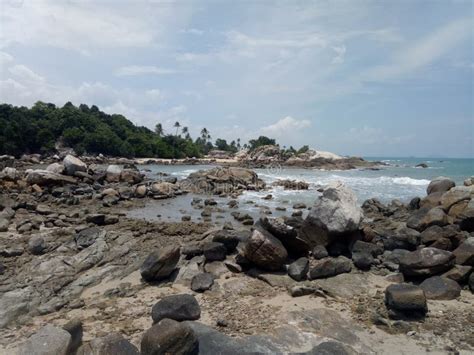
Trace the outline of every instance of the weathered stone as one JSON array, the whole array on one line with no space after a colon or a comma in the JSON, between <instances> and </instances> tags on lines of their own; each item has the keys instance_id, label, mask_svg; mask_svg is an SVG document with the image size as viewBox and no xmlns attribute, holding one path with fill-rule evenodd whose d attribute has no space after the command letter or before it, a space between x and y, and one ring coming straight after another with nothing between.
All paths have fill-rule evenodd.
<instances>
[{"instance_id":1,"label":"weathered stone","mask_svg":"<svg viewBox=\"0 0 474 355\"><path fill-rule=\"evenodd\" d=\"M309 271L309 262L308 258L304 257L302 257L291 263L288 269L288 275L292 278L297 281L300 281L306 279L308 271Z\"/></svg>"},{"instance_id":2,"label":"weathered stone","mask_svg":"<svg viewBox=\"0 0 474 355\"><path fill-rule=\"evenodd\" d=\"M364 251L360 252L356 252L352 254L352 260L354 264L358 269L365 270L369 270L373 264L374 265L376 261L370 252Z\"/></svg>"},{"instance_id":3,"label":"weathered stone","mask_svg":"<svg viewBox=\"0 0 474 355\"><path fill-rule=\"evenodd\" d=\"M464 186L459 186L451 189L442 196L441 200L441 204L444 210L448 211L455 204L464 200L470 200L474 193L474 187L472 186L468 187Z\"/></svg>"},{"instance_id":4,"label":"weathered stone","mask_svg":"<svg viewBox=\"0 0 474 355\"><path fill-rule=\"evenodd\" d=\"M467 281L470 274L472 270L472 266L464 265L455 265L455 266L446 272L441 275L441 276L455 281L459 283L464 283Z\"/></svg>"},{"instance_id":5,"label":"weathered stone","mask_svg":"<svg viewBox=\"0 0 474 355\"><path fill-rule=\"evenodd\" d=\"M76 355L139 355L138 349L121 335L122 334L116 333L112 333L102 337L94 339L87 344L80 347Z\"/></svg>"},{"instance_id":6,"label":"weathered stone","mask_svg":"<svg viewBox=\"0 0 474 355\"><path fill-rule=\"evenodd\" d=\"M203 253L207 261L221 261L225 259L226 257L227 250L224 244L215 242L208 242L203 245Z\"/></svg>"},{"instance_id":7,"label":"weathered stone","mask_svg":"<svg viewBox=\"0 0 474 355\"><path fill-rule=\"evenodd\" d=\"M280 240L276 238L267 231L255 229L244 247L243 254L245 258L262 268L268 270L280 270L288 255L286 250Z\"/></svg>"},{"instance_id":8,"label":"weathered stone","mask_svg":"<svg viewBox=\"0 0 474 355\"><path fill-rule=\"evenodd\" d=\"M285 223L285 220L282 218L275 218L261 217L258 223L266 230L271 234L280 240L289 253L298 256L303 256L307 255L310 249L308 244L302 239L298 235L296 228Z\"/></svg>"},{"instance_id":9,"label":"weathered stone","mask_svg":"<svg viewBox=\"0 0 474 355\"><path fill-rule=\"evenodd\" d=\"M38 236L33 236L35 237L31 237L28 243L28 249L31 254L36 255L40 255L44 253L47 247L45 241L42 237Z\"/></svg>"},{"instance_id":10,"label":"weathered stone","mask_svg":"<svg viewBox=\"0 0 474 355\"><path fill-rule=\"evenodd\" d=\"M135 196L141 198L145 197L147 193L147 187L144 185L139 185L141 186L137 186L135 190Z\"/></svg>"},{"instance_id":11,"label":"weathered stone","mask_svg":"<svg viewBox=\"0 0 474 355\"><path fill-rule=\"evenodd\" d=\"M226 248L227 249L227 253L232 253L236 248L240 241L243 239L236 231L232 230L223 230L225 229L218 231L213 235L212 242L222 243Z\"/></svg>"},{"instance_id":12,"label":"weathered stone","mask_svg":"<svg viewBox=\"0 0 474 355\"><path fill-rule=\"evenodd\" d=\"M446 278L438 276L434 276L425 280L420 284L420 288L423 289L427 299L442 300L450 300L459 297L461 292L461 288L457 282L453 280Z\"/></svg>"},{"instance_id":13,"label":"weathered stone","mask_svg":"<svg viewBox=\"0 0 474 355\"><path fill-rule=\"evenodd\" d=\"M351 271L352 267L351 260L343 256L340 256L336 258L331 258L329 257L318 261L315 265L310 268L309 279L313 280L314 279L325 278L335 276L343 273L347 273Z\"/></svg>"},{"instance_id":14,"label":"weathered stone","mask_svg":"<svg viewBox=\"0 0 474 355\"><path fill-rule=\"evenodd\" d=\"M304 353L306 355L357 355L358 353L351 347L345 344L339 342L333 341L326 341L316 346L308 352Z\"/></svg>"},{"instance_id":15,"label":"weathered stone","mask_svg":"<svg viewBox=\"0 0 474 355\"><path fill-rule=\"evenodd\" d=\"M423 317L428 311L425 293L420 287L413 285L402 283L398 284L389 285L385 291L385 302L388 309L396 312L391 316L398 318L399 313L405 316L414 318Z\"/></svg>"},{"instance_id":16,"label":"weathered stone","mask_svg":"<svg viewBox=\"0 0 474 355\"><path fill-rule=\"evenodd\" d=\"M362 212L357 202L357 198L354 192L340 182L328 184L329 185L315 203L308 215L303 225L301 232L301 238L307 242L311 248L317 245L327 245L333 240L338 237L349 234L358 230L362 217Z\"/></svg>"},{"instance_id":17,"label":"weathered stone","mask_svg":"<svg viewBox=\"0 0 474 355\"><path fill-rule=\"evenodd\" d=\"M1 217L0 218L0 232L4 232L8 231L9 225L10 223L9 219Z\"/></svg>"},{"instance_id":18,"label":"weathered stone","mask_svg":"<svg viewBox=\"0 0 474 355\"><path fill-rule=\"evenodd\" d=\"M436 192L440 192L442 193L446 192L455 186L455 182L450 179L446 177L439 177L431 181L427 188L427 195L429 195Z\"/></svg>"},{"instance_id":19,"label":"weathered stone","mask_svg":"<svg viewBox=\"0 0 474 355\"><path fill-rule=\"evenodd\" d=\"M42 170L38 169L39 170L27 170L26 180L28 184L33 185L35 184L41 186L49 186L71 184L76 184L77 180L73 177L54 173L46 170Z\"/></svg>"},{"instance_id":20,"label":"weathered stone","mask_svg":"<svg viewBox=\"0 0 474 355\"><path fill-rule=\"evenodd\" d=\"M21 354L48 355L66 355L71 341L71 335L66 330L49 325L42 328L36 333L26 340L20 347L18 353Z\"/></svg>"},{"instance_id":21,"label":"weathered stone","mask_svg":"<svg viewBox=\"0 0 474 355\"><path fill-rule=\"evenodd\" d=\"M64 325L63 328L65 330L71 335L71 341L67 350L67 354L75 354L77 350L81 345L82 344L83 330L82 322L79 318L74 318Z\"/></svg>"},{"instance_id":22,"label":"weathered stone","mask_svg":"<svg viewBox=\"0 0 474 355\"><path fill-rule=\"evenodd\" d=\"M48 165L46 169L48 171L58 174L63 174L65 169L63 164L57 163L53 163L49 165Z\"/></svg>"},{"instance_id":23,"label":"weathered stone","mask_svg":"<svg viewBox=\"0 0 474 355\"><path fill-rule=\"evenodd\" d=\"M467 265L474 266L474 237L470 237L462 243L452 252L454 255L456 264L463 265Z\"/></svg>"},{"instance_id":24,"label":"weathered stone","mask_svg":"<svg viewBox=\"0 0 474 355\"><path fill-rule=\"evenodd\" d=\"M312 255L315 259L319 260L324 258L328 256L328 253L326 248L322 245L318 245L314 247L312 251Z\"/></svg>"},{"instance_id":25,"label":"weathered stone","mask_svg":"<svg viewBox=\"0 0 474 355\"><path fill-rule=\"evenodd\" d=\"M153 323L155 324L166 318L172 319L177 321L192 320L196 320L200 318L201 312L200 307L194 296L187 294L170 295L163 298L154 305L152 309L152 315Z\"/></svg>"},{"instance_id":26,"label":"weathered stone","mask_svg":"<svg viewBox=\"0 0 474 355\"><path fill-rule=\"evenodd\" d=\"M199 342L194 332L187 324L181 323L171 319L163 319L145 332L141 342L141 354L144 355L179 354L188 354L190 355L199 353Z\"/></svg>"},{"instance_id":27,"label":"weathered stone","mask_svg":"<svg viewBox=\"0 0 474 355\"><path fill-rule=\"evenodd\" d=\"M212 274L208 273L201 273L199 274L194 276L191 281L191 289L196 292L203 292L210 289L212 286L214 282L214 278Z\"/></svg>"},{"instance_id":28,"label":"weathered stone","mask_svg":"<svg viewBox=\"0 0 474 355\"><path fill-rule=\"evenodd\" d=\"M352 247L352 253L368 253L375 257L379 255L382 255L384 251L383 247L377 244L366 242L359 240L357 240Z\"/></svg>"},{"instance_id":29,"label":"weathered stone","mask_svg":"<svg viewBox=\"0 0 474 355\"><path fill-rule=\"evenodd\" d=\"M455 257L451 252L429 247L417 250L404 255L400 259L400 271L406 276L424 276L424 277L438 274L448 270L453 266Z\"/></svg>"},{"instance_id":30,"label":"weathered stone","mask_svg":"<svg viewBox=\"0 0 474 355\"><path fill-rule=\"evenodd\" d=\"M405 249L408 250L415 250L420 243L420 234L418 231L411 228L402 227L392 231L387 231L382 237L382 242L385 250Z\"/></svg>"},{"instance_id":31,"label":"weathered stone","mask_svg":"<svg viewBox=\"0 0 474 355\"><path fill-rule=\"evenodd\" d=\"M79 159L73 156L68 154L63 160L64 170L65 168L65 173L70 176L74 176L76 172L87 172L87 165Z\"/></svg>"},{"instance_id":32,"label":"weathered stone","mask_svg":"<svg viewBox=\"0 0 474 355\"><path fill-rule=\"evenodd\" d=\"M172 246L168 246L160 249L157 251L150 253L142 265L140 269L141 275L145 281L158 281L168 277L174 271L179 260L180 255L180 251L179 247Z\"/></svg>"},{"instance_id":33,"label":"weathered stone","mask_svg":"<svg viewBox=\"0 0 474 355\"><path fill-rule=\"evenodd\" d=\"M106 231L101 229L97 227L91 227L83 230L76 234L75 239L76 244L78 248L83 249L81 248L86 248L93 244L94 242L100 238L104 238L106 234Z\"/></svg>"}]
</instances>

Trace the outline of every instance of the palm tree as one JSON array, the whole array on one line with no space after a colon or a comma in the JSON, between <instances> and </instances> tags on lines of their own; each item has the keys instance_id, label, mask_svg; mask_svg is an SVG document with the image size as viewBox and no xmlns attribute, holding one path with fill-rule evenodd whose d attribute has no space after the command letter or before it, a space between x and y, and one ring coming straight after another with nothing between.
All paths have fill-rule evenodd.
<instances>
[{"instance_id":1,"label":"palm tree","mask_svg":"<svg viewBox=\"0 0 474 355\"><path fill-rule=\"evenodd\" d=\"M184 134L184 135L188 134L189 130L187 126L184 126L182 129L182 134Z\"/></svg>"},{"instance_id":2,"label":"palm tree","mask_svg":"<svg viewBox=\"0 0 474 355\"><path fill-rule=\"evenodd\" d=\"M159 123L155 126L155 132L157 135L161 137L162 136L164 132L162 126L162 125L163 124Z\"/></svg>"},{"instance_id":3,"label":"palm tree","mask_svg":"<svg viewBox=\"0 0 474 355\"><path fill-rule=\"evenodd\" d=\"M174 125L174 126L176 129L176 135L175 133L176 137L178 134L178 130L181 125L180 124L177 120Z\"/></svg>"},{"instance_id":4,"label":"palm tree","mask_svg":"<svg viewBox=\"0 0 474 355\"><path fill-rule=\"evenodd\" d=\"M205 143L209 134L208 130L205 128L204 127L201 131L201 136L204 141Z\"/></svg>"},{"instance_id":5,"label":"palm tree","mask_svg":"<svg viewBox=\"0 0 474 355\"><path fill-rule=\"evenodd\" d=\"M237 147L240 151L241 146L240 141L241 141L240 138L237 138Z\"/></svg>"}]
</instances>

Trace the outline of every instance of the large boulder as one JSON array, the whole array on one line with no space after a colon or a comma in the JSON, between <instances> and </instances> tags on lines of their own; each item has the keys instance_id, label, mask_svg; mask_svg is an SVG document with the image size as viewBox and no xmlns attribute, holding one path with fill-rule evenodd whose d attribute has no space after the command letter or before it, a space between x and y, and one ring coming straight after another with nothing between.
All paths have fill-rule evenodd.
<instances>
[{"instance_id":1,"label":"large boulder","mask_svg":"<svg viewBox=\"0 0 474 355\"><path fill-rule=\"evenodd\" d=\"M200 307L194 296L187 294L170 295L163 298L154 305L152 309L152 315L153 323L155 324L166 318L172 319L177 321L192 320L196 320L200 318L201 312Z\"/></svg>"},{"instance_id":2,"label":"large boulder","mask_svg":"<svg viewBox=\"0 0 474 355\"><path fill-rule=\"evenodd\" d=\"M63 164L59 163L55 162L57 163L53 163L47 166L46 170L57 174L63 174L65 169Z\"/></svg>"},{"instance_id":3,"label":"large boulder","mask_svg":"<svg viewBox=\"0 0 474 355\"><path fill-rule=\"evenodd\" d=\"M63 159L64 170L65 168L65 173L70 176L74 176L77 172L87 172L87 165L79 159L69 154Z\"/></svg>"},{"instance_id":4,"label":"large boulder","mask_svg":"<svg viewBox=\"0 0 474 355\"><path fill-rule=\"evenodd\" d=\"M446 192L452 188L455 187L455 183L450 178L444 177L439 177L431 181L427 188L427 195L429 195L433 193L439 192L443 193Z\"/></svg>"},{"instance_id":5,"label":"large boulder","mask_svg":"<svg viewBox=\"0 0 474 355\"><path fill-rule=\"evenodd\" d=\"M36 333L26 340L20 347L18 353L21 354L48 355L66 355L71 341L71 335L66 330L49 325L42 328Z\"/></svg>"},{"instance_id":6,"label":"large boulder","mask_svg":"<svg viewBox=\"0 0 474 355\"><path fill-rule=\"evenodd\" d=\"M145 332L141 342L141 355L148 355L173 354L188 354L190 355L199 353L199 342L194 332L187 324L181 323L171 319L163 319Z\"/></svg>"},{"instance_id":7,"label":"large boulder","mask_svg":"<svg viewBox=\"0 0 474 355\"><path fill-rule=\"evenodd\" d=\"M288 269L288 275L292 278L297 281L301 281L305 279L306 279L308 271L309 271L309 262L308 258L304 257L302 257L291 263Z\"/></svg>"},{"instance_id":8,"label":"large boulder","mask_svg":"<svg viewBox=\"0 0 474 355\"><path fill-rule=\"evenodd\" d=\"M454 265L455 257L451 252L430 247L420 249L406 254L401 257L399 266L400 270L405 276L426 277L439 274L449 269Z\"/></svg>"},{"instance_id":9,"label":"large boulder","mask_svg":"<svg viewBox=\"0 0 474 355\"><path fill-rule=\"evenodd\" d=\"M427 299L440 300L451 300L456 298L460 296L461 292L461 288L457 282L453 280L444 277L438 276L434 276L425 280L420 284L420 288L424 291Z\"/></svg>"},{"instance_id":10,"label":"large boulder","mask_svg":"<svg viewBox=\"0 0 474 355\"><path fill-rule=\"evenodd\" d=\"M355 194L350 188L339 182L335 182L328 185L321 196L319 197L309 213L303 225L301 232L301 238L307 242L310 247L318 245L327 245L336 238L346 236L358 230L362 219L362 211L357 203L357 198Z\"/></svg>"},{"instance_id":11,"label":"large boulder","mask_svg":"<svg viewBox=\"0 0 474 355\"><path fill-rule=\"evenodd\" d=\"M399 284L393 284L387 287L385 291L385 303L390 312L392 310L391 317L398 318L401 316L411 317L415 318L422 317L428 312L426 297L423 290L417 286L404 283Z\"/></svg>"},{"instance_id":12,"label":"large boulder","mask_svg":"<svg viewBox=\"0 0 474 355\"><path fill-rule=\"evenodd\" d=\"M469 200L473 197L474 193L474 186L468 186L470 187L463 186L459 186L451 189L442 196L441 200L441 204L445 211L449 211L452 206L460 202L465 200Z\"/></svg>"},{"instance_id":13,"label":"large boulder","mask_svg":"<svg viewBox=\"0 0 474 355\"><path fill-rule=\"evenodd\" d=\"M120 180L121 175L122 171L123 170L121 166L117 165L109 165L106 170L106 178L107 182L111 183L114 182L119 182Z\"/></svg>"},{"instance_id":14,"label":"large boulder","mask_svg":"<svg viewBox=\"0 0 474 355\"><path fill-rule=\"evenodd\" d=\"M297 228L286 224L284 219L279 217L277 218L269 218L265 216L260 218L260 219L257 223L263 227L266 230L281 241L289 253L299 256L302 255L307 255L310 249L308 243L299 237L297 232Z\"/></svg>"},{"instance_id":15,"label":"large boulder","mask_svg":"<svg viewBox=\"0 0 474 355\"><path fill-rule=\"evenodd\" d=\"M78 350L77 355L139 355L139 350L119 333L112 333L105 336L98 338L94 339L88 343L82 346Z\"/></svg>"},{"instance_id":16,"label":"large boulder","mask_svg":"<svg viewBox=\"0 0 474 355\"><path fill-rule=\"evenodd\" d=\"M154 252L150 253L142 265L140 269L141 275L145 281L158 281L167 278L175 269L180 257L180 248L175 246L169 246L160 249Z\"/></svg>"},{"instance_id":17,"label":"large boulder","mask_svg":"<svg viewBox=\"0 0 474 355\"><path fill-rule=\"evenodd\" d=\"M358 354L353 348L346 344L341 343L336 341L325 341L312 348L309 352L305 353L305 355L356 355Z\"/></svg>"},{"instance_id":18,"label":"large boulder","mask_svg":"<svg viewBox=\"0 0 474 355\"><path fill-rule=\"evenodd\" d=\"M309 275L309 279L313 280L314 279L332 277L343 273L347 273L351 271L352 267L351 260L343 256L340 256L336 258L331 258L329 257L318 261L310 268Z\"/></svg>"},{"instance_id":19,"label":"large boulder","mask_svg":"<svg viewBox=\"0 0 474 355\"><path fill-rule=\"evenodd\" d=\"M5 167L0 173L0 180L16 181L21 178L20 174L16 168L10 167Z\"/></svg>"},{"instance_id":20,"label":"large boulder","mask_svg":"<svg viewBox=\"0 0 474 355\"><path fill-rule=\"evenodd\" d=\"M45 170L38 169L36 170L26 170L26 180L28 184L33 185L35 184L41 186L49 186L71 184L76 184L77 180L72 177L59 174Z\"/></svg>"},{"instance_id":21,"label":"large boulder","mask_svg":"<svg viewBox=\"0 0 474 355\"><path fill-rule=\"evenodd\" d=\"M265 230L255 229L249 239L246 243L243 250L243 256L247 259L263 269L273 271L281 269L288 255L286 250L281 241Z\"/></svg>"},{"instance_id":22,"label":"large boulder","mask_svg":"<svg viewBox=\"0 0 474 355\"><path fill-rule=\"evenodd\" d=\"M455 256L456 264L463 265L467 265L474 266L474 237L469 237L452 252Z\"/></svg>"}]
</instances>

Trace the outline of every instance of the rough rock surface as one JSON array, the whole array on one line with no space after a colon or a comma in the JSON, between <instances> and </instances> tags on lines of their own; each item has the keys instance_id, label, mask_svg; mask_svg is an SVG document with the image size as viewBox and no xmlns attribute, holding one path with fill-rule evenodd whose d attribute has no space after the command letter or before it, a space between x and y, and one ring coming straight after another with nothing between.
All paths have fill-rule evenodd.
<instances>
[{"instance_id":1,"label":"rough rock surface","mask_svg":"<svg viewBox=\"0 0 474 355\"><path fill-rule=\"evenodd\" d=\"M438 274L448 270L453 266L455 257L451 252L434 248L429 247L417 250L404 255L400 259L400 271L406 276L425 276L425 277Z\"/></svg>"},{"instance_id":2,"label":"rough rock surface","mask_svg":"<svg viewBox=\"0 0 474 355\"><path fill-rule=\"evenodd\" d=\"M192 320L196 320L200 318L201 311L198 303L194 296L187 294L181 294L177 295L174 295L163 298L154 305L152 309L152 317L154 324L165 318L173 319L177 321Z\"/></svg>"},{"instance_id":3,"label":"rough rock surface","mask_svg":"<svg viewBox=\"0 0 474 355\"><path fill-rule=\"evenodd\" d=\"M180 248L173 246L168 246L152 253L147 256L140 269L141 274L144 280L149 281L158 281L168 277L174 271L179 260L180 254Z\"/></svg>"},{"instance_id":4,"label":"rough rock surface","mask_svg":"<svg viewBox=\"0 0 474 355\"><path fill-rule=\"evenodd\" d=\"M420 284L420 288L424 291L427 299L442 300L449 300L454 299L460 296L461 292L461 288L457 282L447 278L438 276L434 276L425 280Z\"/></svg>"},{"instance_id":5,"label":"rough rock surface","mask_svg":"<svg viewBox=\"0 0 474 355\"><path fill-rule=\"evenodd\" d=\"M256 229L244 246L243 256L265 270L280 270L288 255L286 249L280 241L268 232L264 230L260 230Z\"/></svg>"},{"instance_id":6,"label":"rough rock surface","mask_svg":"<svg viewBox=\"0 0 474 355\"><path fill-rule=\"evenodd\" d=\"M389 285L385 291L385 302L388 308L398 313L400 312L404 315L410 317L417 317L424 316L427 312L428 308L427 307L426 297L423 290L418 286L402 283L400 284Z\"/></svg>"}]
</instances>

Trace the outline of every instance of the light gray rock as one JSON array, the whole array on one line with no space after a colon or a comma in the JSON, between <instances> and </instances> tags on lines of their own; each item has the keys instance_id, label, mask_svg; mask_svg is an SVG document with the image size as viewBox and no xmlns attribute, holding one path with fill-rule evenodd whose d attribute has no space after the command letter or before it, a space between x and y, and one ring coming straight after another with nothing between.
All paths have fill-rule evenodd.
<instances>
[{"instance_id":1,"label":"light gray rock","mask_svg":"<svg viewBox=\"0 0 474 355\"><path fill-rule=\"evenodd\" d=\"M427 188L427 195L438 192L442 192L442 193L446 192L452 188L455 187L455 183L450 178L444 177L439 177L431 181Z\"/></svg>"},{"instance_id":2,"label":"light gray rock","mask_svg":"<svg viewBox=\"0 0 474 355\"><path fill-rule=\"evenodd\" d=\"M87 172L87 165L79 159L69 154L63 159L64 170L65 168L65 173L70 176L74 176L76 172Z\"/></svg>"},{"instance_id":3,"label":"light gray rock","mask_svg":"<svg viewBox=\"0 0 474 355\"><path fill-rule=\"evenodd\" d=\"M36 333L26 340L20 347L19 354L38 355L66 355L71 341L71 334L64 329L55 327L51 325L47 325L42 328Z\"/></svg>"},{"instance_id":4,"label":"light gray rock","mask_svg":"<svg viewBox=\"0 0 474 355\"><path fill-rule=\"evenodd\" d=\"M326 245L337 236L347 235L358 230L362 217L362 211L357 202L357 198L354 192L339 181L329 184L312 208L304 222L301 232L301 238L305 240L311 248L317 245Z\"/></svg>"},{"instance_id":5,"label":"light gray rock","mask_svg":"<svg viewBox=\"0 0 474 355\"><path fill-rule=\"evenodd\" d=\"M123 169L118 165L110 165L107 167L106 174L106 178L107 182L118 182L120 181L120 177Z\"/></svg>"},{"instance_id":6,"label":"light gray rock","mask_svg":"<svg viewBox=\"0 0 474 355\"><path fill-rule=\"evenodd\" d=\"M65 169L63 164L57 163L53 163L47 166L46 170L53 173L58 174L63 174Z\"/></svg>"},{"instance_id":7,"label":"light gray rock","mask_svg":"<svg viewBox=\"0 0 474 355\"><path fill-rule=\"evenodd\" d=\"M77 180L71 176L67 176L55 173L45 170L38 169L36 170L26 170L26 179L27 183L31 185L36 184L40 186L49 186L69 184L76 184Z\"/></svg>"}]
</instances>

